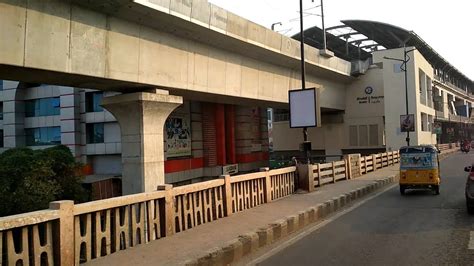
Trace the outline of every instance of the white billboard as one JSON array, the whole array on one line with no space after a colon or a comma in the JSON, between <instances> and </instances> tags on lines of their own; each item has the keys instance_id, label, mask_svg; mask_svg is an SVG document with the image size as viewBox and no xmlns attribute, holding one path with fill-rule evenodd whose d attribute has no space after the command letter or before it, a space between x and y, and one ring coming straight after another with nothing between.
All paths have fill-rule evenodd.
<instances>
[{"instance_id":1,"label":"white billboard","mask_svg":"<svg viewBox=\"0 0 474 266\"><path fill-rule=\"evenodd\" d=\"M316 88L309 88L311 89L299 90L295 90L289 91L290 118L290 127L292 128L311 127L315 127L319 125L317 109L318 111L316 92Z\"/></svg>"}]
</instances>

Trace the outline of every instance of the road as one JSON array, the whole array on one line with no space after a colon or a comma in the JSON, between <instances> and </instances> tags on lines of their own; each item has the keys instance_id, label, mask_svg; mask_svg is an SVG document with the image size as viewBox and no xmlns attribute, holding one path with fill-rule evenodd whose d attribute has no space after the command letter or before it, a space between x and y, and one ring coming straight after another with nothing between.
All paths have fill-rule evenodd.
<instances>
[{"instance_id":1,"label":"road","mask_svg":"<svg viewBox=\"0 0 474 266\"><path fill-rule=\"evenodd\" d=\"M464 189L466 174L462 169L474 161L474 153L466 154L457 153L441 162L442 183L440 195L436 196L427 191L408 191L406 196L401 196L397 185L320 228L310 233L296 242L276 253L271 251L260 258L267 258L257 265L474 265L474 249L468 249L471 231L474 231L474 216L469 216L465 208Z\"/></svg>"}]
</instances>

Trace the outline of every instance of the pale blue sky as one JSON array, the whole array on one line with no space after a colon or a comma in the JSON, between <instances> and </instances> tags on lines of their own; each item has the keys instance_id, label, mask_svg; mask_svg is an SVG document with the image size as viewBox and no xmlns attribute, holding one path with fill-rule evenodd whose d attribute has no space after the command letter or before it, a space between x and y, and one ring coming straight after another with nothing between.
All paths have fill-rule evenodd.
<instances>
[{"instance_id":1,"label":"pale blue sky","mask_svg":"<svg viewBox=\"0 0 474 266\"><path fill-rule=\"evenodd\" d=\"M472 80L474 79L474 0L453 0L449 1L435 0L402 0L394 1L372 0L324 0L324 6L326 27L340 25L340 20L349 19L356 19L373 20L392 24L409 30L413 30L442 56ZM209 1L243 17L269 28L273 22L282 22L283 26L277 26L276 30L289 35L299 32L299 25L298 16L299 0L209 0ZM305 18L305 28L315 25L321 27L321 18L313 15ZM303 0L304 10L319 5L319 0ZM315 8L307 11L320 14L319 9Z\"/></svg>"}]
</instances>

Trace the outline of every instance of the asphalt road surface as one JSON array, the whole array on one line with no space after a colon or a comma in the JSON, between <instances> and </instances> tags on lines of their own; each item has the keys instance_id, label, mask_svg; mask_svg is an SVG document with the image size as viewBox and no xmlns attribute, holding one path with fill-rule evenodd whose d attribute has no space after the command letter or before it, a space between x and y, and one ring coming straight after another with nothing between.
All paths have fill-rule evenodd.
<instances>
[{"instance_id":1,"label":"asphalt road surface","mask_svg":"<svg viewBox=\"0 0 474 266\"><path fill-rule=\"evenodd\" d=\"M457 153L441 162L442 183L438 197L429 191L408 190L405 196L400 195L398 185L392 188L304 237L263 261L258 265L474 265L474 249L468 249L474 246L474 238L474 215L468 215L466 211L464 193L466 174L463 170L464 166L470 165L474 160L474 151L469 154Z\"/></svg>"}]
</instances>

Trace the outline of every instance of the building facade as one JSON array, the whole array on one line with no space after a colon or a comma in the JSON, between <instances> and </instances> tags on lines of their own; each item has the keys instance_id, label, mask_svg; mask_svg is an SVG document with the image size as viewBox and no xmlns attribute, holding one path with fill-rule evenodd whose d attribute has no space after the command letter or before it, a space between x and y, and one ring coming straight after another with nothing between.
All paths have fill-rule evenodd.
<instances>
[{"instance_id":1,"label":"building facade","mask_svg":"<svg viewBox=\"0 0 474 266\"><path fill-rule=\"evenodd\" d=\"M351 61L353 80L346 85L344 111L321 110L322 118L322 126L318 128L310 128L308 133L313 149L313 154L329 160L337 159L341 154L356 153L370 154L375 151L396 150L408 144L407 136L411 145L446 143L467 139L474 139L474 127L472 115L474 83L437 53L416 34L398 27L379 22L356 21L343 21L344 25L329 28L327 33L328 47L337 56ZM276 155L293 155L298 153L299 145L303 140L301 129L290 129L289 124L289 109L274 110L272 135L273 139L273 147ZM308 44L320 49L322 45L322 31L316 27L305 30L305 35L313 36L304 41ZM402 123L407 113L413 116L413 130L408 135ZM338 30L333 35L331 30ZM358 36L350 40L352 35ZM407 61L404 65L405 53ZM291 138L284 136L296 136Z\"/></svg>"},{"instance_id":2,"label":"building facade","mask_svg":"<svg viewBox=\"0 0 474 266\"><path fill-rule=\"evenodd\" d=\"M0 81L0 151L17 147L29 147L33 149L45 148L60 144L68 146L78 161L83 163L87 184L112 179L120 179L122 172L121 149L121 135L120 126L112 114L100 105L103 97L112 96L120 93L40 84L30 84L13 81ZM268 129L267 112L265 108L184 100L186 101L170 115L163 130L165 142L165 183L179 185L217 177L221 174L254 171L268 164Z\"/></svg>"}]
</instances>

